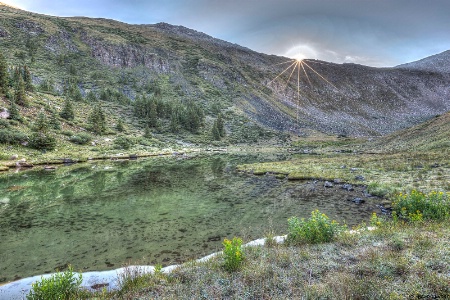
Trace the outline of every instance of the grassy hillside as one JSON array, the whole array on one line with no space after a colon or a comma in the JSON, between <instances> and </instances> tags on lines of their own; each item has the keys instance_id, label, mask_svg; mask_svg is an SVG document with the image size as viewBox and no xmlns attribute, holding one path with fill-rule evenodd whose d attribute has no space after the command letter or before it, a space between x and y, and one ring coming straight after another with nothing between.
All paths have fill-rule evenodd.
<instances>
[{"instance_id":1,"label":"grassy hillside","mask_svg":"<svg viewBox=\"0 0 450 300\"><path fill-rule=\"evenodd\" d=\"M308 64L327 79L329 84L308 68L309 79L302 75L300 82L300 103L297 109L297 78L288 79L288 71L276 80L272 80L286 68L286 58L261 54L184 27L162 23L151 25L131 25L111 20L83 18L61 18L31 13L0 5L0 48L11 66L27 64L32 72L34 84L42 90L48 90L56 94L62 94L66 84L74 85L85 98L90 92L109 101L120 103L132 101L139 95L153 96L163 86L166 90L165 98L171 101L194 102L201 106L209 117L216 118L219 111L233 113L233 118L242 117L242 121L228 128L232 132L248 125L305 135L311 130L332 134L357 135L380 135L417 124L436 115L450 110L450 105L444 98L449 89L449 74L399 69L379 69L351 64L338 65L307 59ZM299 116L299 129L296 123L298 110Z\"/></svg>"}]
</instances>

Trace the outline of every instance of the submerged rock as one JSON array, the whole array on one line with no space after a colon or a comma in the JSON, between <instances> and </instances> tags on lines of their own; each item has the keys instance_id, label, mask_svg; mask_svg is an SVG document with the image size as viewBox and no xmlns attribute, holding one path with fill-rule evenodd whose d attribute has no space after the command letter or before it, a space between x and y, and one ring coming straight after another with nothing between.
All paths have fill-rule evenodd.
<instances>
[{"instance_id":1,"label":"submerged rock","mask_svg":"<svg viewBox=\"0 0 450 300\"><path fill-rule=\"evenodd\" d=\"M348 191L354 191L354 189L352 185L350 184L344 184L342 187L342 189L344 189Z\"/></svg>"}]
</instances>

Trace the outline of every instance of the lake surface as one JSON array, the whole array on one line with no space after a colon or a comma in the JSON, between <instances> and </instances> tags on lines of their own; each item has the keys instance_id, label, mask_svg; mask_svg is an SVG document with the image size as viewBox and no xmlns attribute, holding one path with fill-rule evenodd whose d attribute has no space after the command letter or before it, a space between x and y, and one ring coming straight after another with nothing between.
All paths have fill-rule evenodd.
<instances>
[{"instance_id":1,"label":"lake surface","mask_svg":"<svg viewBox=\"0 0 450 300\"><path fill-rule=\"evenodd\" d=\"M169 265L201 257L221 249L223 238L243 237L245 242L262 237L269 231L285 235L287 227L287 218L293 216L308 217L313 209L319 209L331 218L352 225L369 220L370 215L376 208L377 199L367 197L366 203L359 205L348 200L362 196L363 187L348 192L338 187L324 189L323 182L309 182L289 181L271 176L256 176L236 173L235 168L236 164L273 159L277 157L251 155L212 155L205 158L182 159L177 157L142 159L135 161L119 161L93 162L58 168L54 171L36 170L3 176L0 180L0 283L29 276L63 270L70 264L78 271L116 269L127 263L146 265Z\"/></svg>"}]
</instances>

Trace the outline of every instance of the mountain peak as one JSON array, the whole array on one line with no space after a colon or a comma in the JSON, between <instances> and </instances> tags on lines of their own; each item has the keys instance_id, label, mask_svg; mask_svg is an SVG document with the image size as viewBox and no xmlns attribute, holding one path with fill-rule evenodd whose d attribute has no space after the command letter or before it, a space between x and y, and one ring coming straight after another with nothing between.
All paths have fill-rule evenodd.
<instances>
[{"instance_id":1,"label":"mountain peak","mask_svg":"<svg viewBox=\"0 0 450 300\"><path fill-rule=\"evenodd\" d=\"M395 68L410 69L428 71L444 73L450 73L450 50L448 50L437 54L433 55L417 61L409 63L399 65Z\"/></svg>"}]
</instances>

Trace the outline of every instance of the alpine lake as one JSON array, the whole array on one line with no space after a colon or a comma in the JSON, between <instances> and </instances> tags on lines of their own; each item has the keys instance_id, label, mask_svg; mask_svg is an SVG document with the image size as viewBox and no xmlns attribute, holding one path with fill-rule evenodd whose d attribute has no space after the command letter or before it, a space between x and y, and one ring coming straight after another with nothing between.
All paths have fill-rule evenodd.
<instances>
[{"instance_id":1,"label":"alpine lake","mask_svg":"<svg viewBox=\"0 0 450 300\"><path fill-rule=\"evenodd\" d=\"M0 283L27 277L66 269L70 263L76 271L106 270L119 268L127 264L152 265L160 264L164 266L186 262L221 250L224 238L241 237L246 242L263 237L269 232L278 235L287 234L287 219L292 216L308 218L313 210L318 209L333 219L350 226L368 221L380 199L368 196L362 205L348 201L355 197L363 197L365 188L360 186L349 192L338 185L327 189L322 181L291 181L271 175L256 176L237 172L235 167L239 164L290 158L288 154L211 154L192 157L171 156L133 160L105 161L95 161L67 166L58 166L54 171L37 167L28 171L3 173L0 178Z\"/></svg>"}]
</instances>

